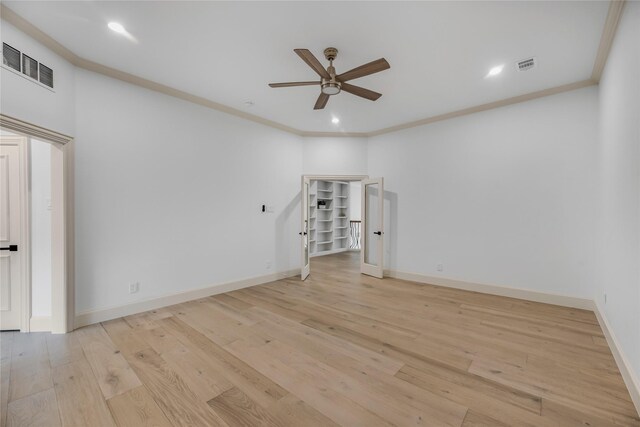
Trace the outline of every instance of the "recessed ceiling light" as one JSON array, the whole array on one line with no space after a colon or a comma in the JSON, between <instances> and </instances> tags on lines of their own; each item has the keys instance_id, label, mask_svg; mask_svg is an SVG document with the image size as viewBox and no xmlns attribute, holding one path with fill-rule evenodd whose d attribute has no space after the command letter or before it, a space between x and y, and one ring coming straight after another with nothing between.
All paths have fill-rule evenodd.
<instances>
[{"instance_id":1,"label":"recessed ceiling light","mask_svg":"<svg viewBox=\"0 0 640 427\"><path fill-rule=\"evenodd\" d=\"M491 68L486 76L487 77L492 77L500 74L502 71L504 67L504 64L501 64L501 65Z\"/></svg>"},{"instance_id":2,"label":"recessed ceiling light","mask_svg":"<svg viewBox=\"0 0 640 427\"><path fill-rule=\"evenodd\" d=\"M109 22L108 25L109 28L113 31L120 34L126 34L127 31L126 30L123 25L117 22Z\"/></svg>"},{"instance_id":3,"label":"recessed ceiling light","mask_svg":"<svg viewBox=\"0 0 640 427\"><path fill-rule=\"evenodd\" d=\"M338 124L340 122L339 118L335 117L333 117L331 121L332 121L333 124Z\"/></svg>"}]
</instances>

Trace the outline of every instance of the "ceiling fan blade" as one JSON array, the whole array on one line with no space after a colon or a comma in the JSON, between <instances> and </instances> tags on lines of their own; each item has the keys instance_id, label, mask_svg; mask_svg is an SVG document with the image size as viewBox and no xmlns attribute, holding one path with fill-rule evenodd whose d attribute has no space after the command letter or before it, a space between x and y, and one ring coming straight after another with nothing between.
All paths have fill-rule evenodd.
<instances>
[{"instance_id":1,"label":"ceiling fan blade","mask_svg":"<svg viewBox=\"0 0 640 427\"><path fill-rule=\"evenodd\" d=\"M313 54L307 49L294 49L294 51L321 77L326 79L330 79L331 77L327 71Z\"/></svg>"},{"instance_id":2,"label":"ceiling fan blade","mask_svg":"<svg viewBox=\"0 0 640 427\"><path fill-rule=\"evenodd\" d=\"M326 94L322 93L321 93L318 98L315 104L314 109L315 110L323 109L326 105L328 101L330 96Z\"/></svg>"},{"instance_id":3,"label":"ceiling fan blade","mask_svg":"<svg viewBox=\"0 0 640 427\"><path fill-rule=\"evenodd\" d=\"M382 96L382 94L360 87L345 83L342 83L341 88L342 90L357 96L359 96L372 101L375 101Z\"/></svg>"},{"instance_id":4,"label":"ceiling fan blade","mask_svg":"<svg viewBox=\"0 0 640 427\"><path fill-rule=\"evenodd\" d=\"M382 71L390 68L390 64L383 58L379 59L355 68L339 75L335 77L340 81L343 82L362 77Z\"/></svg>"},{"instance_id":5,"label":"ceiling fan blade","mask_svg":"<svg viewBox=\"0 0 640 427\"><path fill-rule=\"evenodd\" d=\"M269 86L273 88L290 87L298 86L302 86L319 85L321 81L307 81L305 82L294 82L274 83L270 83Z\"/></svg>"}]
</instances>

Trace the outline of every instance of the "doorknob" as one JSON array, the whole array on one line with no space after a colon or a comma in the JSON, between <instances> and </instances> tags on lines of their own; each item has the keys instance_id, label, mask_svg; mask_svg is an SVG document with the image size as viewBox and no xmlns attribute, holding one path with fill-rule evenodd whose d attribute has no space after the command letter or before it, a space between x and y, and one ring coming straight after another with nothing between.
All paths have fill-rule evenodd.
<instances>
[{"instance_id":1,"label":"doorknob","mask_svg":"<svg viewBox=\"0 0 640 427\"><path fill-rule=\"evenodd\" d=\"M8 247L4 247L0 248L0 250L7 250L13 252L19 251L18 250L18 245L9 245Z\"/></svg>"},{"instance_id":2,"label":"doorknob","mask_svg":"<svg viewBox=\"0 0 640 427\"><path fill-rule=\"evenodd\" d=\"M299 235L304 235L302 234L307 235L307 232L302 233L304 232L299 232Z\"/></svg>"},{"instance_id":3,"label":"doorknob","mask_svg":"<svg viewBox=\"0 0 640 427\"><path fill-rule=\"evenodd\" d=\"M372 233L380 236L382 235L382 232L381 231L377 231Z\"/></svg>"}]
</instances>

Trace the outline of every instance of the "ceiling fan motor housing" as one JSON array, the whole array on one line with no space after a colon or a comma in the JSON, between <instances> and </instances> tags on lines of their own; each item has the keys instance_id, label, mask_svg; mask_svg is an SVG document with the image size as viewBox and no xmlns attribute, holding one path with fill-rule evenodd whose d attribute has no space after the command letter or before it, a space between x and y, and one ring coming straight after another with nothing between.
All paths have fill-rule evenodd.
<instances>
[{"instance_id":1,"label":"ceiling fan motor housing","mask_svg":"<svg viewBox=\"0 0 640 427\"><path fill-rule=\"evenodd\" d=\"M330 61L333 61L337 57L338 51L336 48L332 47L329 47L324 50L324 52L325 58Z\"/></svg>"}]
</instances>

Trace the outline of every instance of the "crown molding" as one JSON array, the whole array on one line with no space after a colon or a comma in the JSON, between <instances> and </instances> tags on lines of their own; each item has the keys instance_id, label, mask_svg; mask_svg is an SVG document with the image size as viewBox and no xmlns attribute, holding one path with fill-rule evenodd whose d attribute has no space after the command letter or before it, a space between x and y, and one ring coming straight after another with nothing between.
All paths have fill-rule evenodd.
<instances>
[{"instance_id":1,"label":"crown molding","mask_svg":"<svg viewBox=\"0 0 640 427\"><path fill-rule=\"evenodd\" d=\"M517 96L463 109L448 113L402 124L382 129L368 133L368 136L377 136L389 133L429 124L462 116L502 107L535 99L582 88L597 84L598 83L590 79L538 91Z\"/></svg>"},{"instance_id":2,"label":"crown molding","mask_svg":"<svg viewBox=\"0 0 640 427\"><path fill-rule=\"evenodd\" d=\"M598 84L607 60L624 6L625 0L611 0L592 72L591 78L576 82L504 99L401 124L368 132L329 132L305 131L254 115L177 89L79 57L67 48L0 2L0 17L39 42L77 67L171 96L283 131L304 137L372 137L479 112L553 95Z\"/></svg>"},{"instance_id":3,"label":"crown molding","mask_svg":"<svg viewBox=\"0 0 640 427\"><path fill-rule=\"evenodd\" d=\"M612 0L609 5L608 12L603 30L591 77L595 82L599 82L601 78L617 29L619 21L623 11L625 0Z\"/></svg>"}]
</instances>

